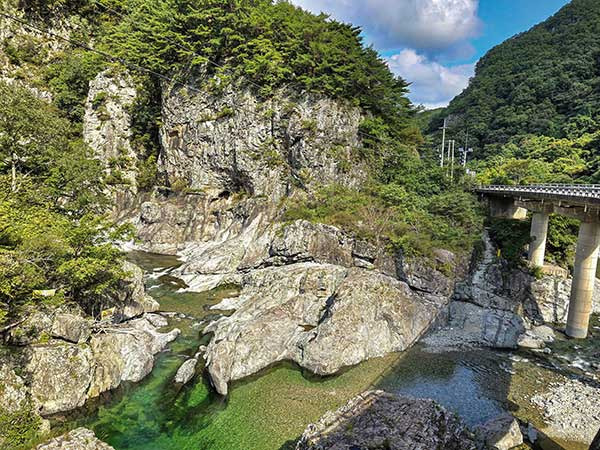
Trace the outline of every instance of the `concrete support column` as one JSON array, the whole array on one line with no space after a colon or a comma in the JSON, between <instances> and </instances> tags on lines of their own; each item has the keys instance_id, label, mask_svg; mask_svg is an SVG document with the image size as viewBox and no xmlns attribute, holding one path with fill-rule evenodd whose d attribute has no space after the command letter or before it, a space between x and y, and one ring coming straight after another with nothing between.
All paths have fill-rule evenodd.
<instances>
[{"instance_id":1,"label":"concrete support column","mask_svg":"<svg viewBox=\"0 0 600 450\"><path fill-rule=\"evenodd\" d=\"M583 339L587 337L590 317L592 309L592 301L598 257L600 245L600 223L596 222L582 222L579 231L571 293L567 323L566 334L571 337Z\"/></svg>"},{"instance_id":2,"label":"concrete support column","mask_svg":"<svg viewBox=\"0 0 600 450\"><path fill-rule=\"evenodd\" d=\"M549 213L539 212L534 212L532 216L531 231L530 235L531 237L531 241L529 245L529 261L532 266L537 267L543 267L544 263L549 217Z\"/></svg>"}]
</instances>

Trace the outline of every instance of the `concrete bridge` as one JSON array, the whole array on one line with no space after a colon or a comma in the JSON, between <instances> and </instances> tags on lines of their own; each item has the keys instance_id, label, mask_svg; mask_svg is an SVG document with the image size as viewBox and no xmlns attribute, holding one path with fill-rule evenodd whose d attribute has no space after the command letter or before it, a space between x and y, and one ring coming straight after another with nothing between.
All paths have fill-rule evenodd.
<instances>
[{"instance_id":1,"label":"concrete bridge","mask_svg":"<svg viewBox=\"0 0 600 450\"><path fill-rule=\"evenodd\" d=\"M567 336L583 339L587 337L592 306L592 299L600 246L600 185L572 185L549 184L545 185L510 186L494 185L480 187L474 190L489 201L491 217L526 220L528 211L532 213L531 232L531 240L528 257L531 266L543 267L544 263L545 251L549 219L549 215L553 213L575 218L581 221L577 246L566 331Z\"/></svg>"}]
</instances>

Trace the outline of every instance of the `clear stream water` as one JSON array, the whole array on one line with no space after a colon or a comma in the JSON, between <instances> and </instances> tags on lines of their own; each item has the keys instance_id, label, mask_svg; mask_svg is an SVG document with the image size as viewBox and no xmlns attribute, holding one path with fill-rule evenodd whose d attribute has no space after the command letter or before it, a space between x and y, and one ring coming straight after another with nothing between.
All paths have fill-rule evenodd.
<instances>
[{"instance_id":1,"label":"clear stream water","mask_svg":"<svg viewBox=\"0 0 600 450\"><path fill-rule=\"evenodd\" d=\"M279 364L243 381L234 383L227 399L221 398L211 390L202 370L184 388L171 381L182 362L195 353L202 340L200 334L203 324L213 313L207 309L225 297L237 294L234 289L224 289L201 294L176 292L182 287L181 281L167 274L169 269L178 266L176 258L133 252L129 257L146 270L148 291L161 303L161 311L179 312L179 317L170 319L170 328L179 327L183 333L157 359L153 372L139 384L127 384L80 409L69 417L56 418L61 430L82 426L93 429L98 437L118 449L160 449L273 450L291 448L308 423L316 421L327 410L335 409L360 392L373 388L434 399L457 413L470 425L478 425L506 410L519 410L518 400L519 392L514 392L514 374L509 353L483 350L467 352L429 353L418 345L401 355L393 355L368 361L333 377L317 378L288 363Z\"/></svg>"}]
</instances>

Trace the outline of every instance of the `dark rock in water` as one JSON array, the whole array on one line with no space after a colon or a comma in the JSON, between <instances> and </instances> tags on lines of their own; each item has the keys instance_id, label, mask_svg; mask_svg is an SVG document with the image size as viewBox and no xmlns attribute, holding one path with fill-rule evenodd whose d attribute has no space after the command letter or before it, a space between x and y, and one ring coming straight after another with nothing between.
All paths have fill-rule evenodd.
<instances>
[{"instance_id":1,"label":"dark rock in water","mask_svg":"<svg viewBox=\"0 0 600 450\"><path fill-rule=\"evenodd\" d=\"M297 443L296 450L355 449L420 449L425 450L436 449L457 450L476 449L477 445L473 435L456 415L447 411L433 400L394 395L381 391L370 391L357 396L335 412L328 412L316 423L308 426Z\"/></svg>"},{"instance_id":2,"label":"dark rock in water","mask_svg":"<svg viewBox=\"0 0 600 450\"><path fill-rule=\"evenodd\" d=\"M115 450L111 446L99 440L91 430L84 428L78 428L68 433L53 439L36 447L36 450Z\"/></svg>"}]
</instances>

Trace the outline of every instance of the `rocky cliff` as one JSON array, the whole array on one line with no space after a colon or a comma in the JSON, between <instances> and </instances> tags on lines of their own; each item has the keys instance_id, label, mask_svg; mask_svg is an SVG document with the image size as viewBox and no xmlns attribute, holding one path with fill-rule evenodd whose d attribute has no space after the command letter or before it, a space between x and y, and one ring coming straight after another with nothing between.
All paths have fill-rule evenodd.
<instances>
[{"instance_id":1,"label":"rocky cliff","mask_svg":"<svg viewBox=\"0 0 600 450\"><path fill-rule=\"evenodd\" d=\"M241 296L217 306L234 312L208 325L204 332L213 335L205 355L207 369L218 392L226 395L229 382L257 372L278 361L291 360L322 376L367 359L408 348L434 323L453 291L454 282L464 269L463 261L448 252L437 251L440 266L450 267L450 276L431 269L426 261L406 261L402 255L350 235L335 227L303 221L285 223L281 220L286 198L309 194L324 185L339 184L355 188L365 182L368 170L355 153L360 143L359 127L362 118L359 110L338 100L281 89L267 101L242 85L163 89L161 148L158 169L172 193L167 195L156 192L125 214L136 224L143 249L179 255L185 262L176 272L193 291L205 291L230 282L241 286ZM95 148L114 148L102 132L94 137ZM105 83L102 73L93 85L121 86L121 81ZM127 134L118 118L112 126ZM191 80L198 86L211 85L205 81Z\"/></svg>"}]
</instances>

